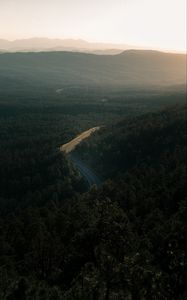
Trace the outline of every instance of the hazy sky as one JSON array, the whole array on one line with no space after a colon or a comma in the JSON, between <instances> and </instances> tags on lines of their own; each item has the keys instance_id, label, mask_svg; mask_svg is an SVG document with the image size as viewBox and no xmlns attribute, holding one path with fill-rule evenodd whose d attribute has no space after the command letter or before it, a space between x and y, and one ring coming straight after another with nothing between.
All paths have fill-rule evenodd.
<instances>
[{"instance_id":1,"label":"hazy sky","mask_svg":"<svg viewBox=\"0 0 187 300\"><path fill-rule=\"evenodd\" d=\"M0 0L0 38L11 39L34 37L67 38L78 38L93 41L119 43L124 43L148 47L182 51L186 51L186 0Z\"/></svg>"}]
</instances>

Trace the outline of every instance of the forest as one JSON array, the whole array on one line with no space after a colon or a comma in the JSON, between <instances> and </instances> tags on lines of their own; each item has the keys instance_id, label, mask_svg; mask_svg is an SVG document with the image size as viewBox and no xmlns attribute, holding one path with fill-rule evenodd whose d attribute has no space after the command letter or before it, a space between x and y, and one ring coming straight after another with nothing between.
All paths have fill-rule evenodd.
<instances>
[{"instance_id":1,"label":"forest","mask_svg":"<svg viewBox=\"0 0 187 300\"><path fill-rule=\"evenodd\" d=\"M185 279L186 275L186 195L185 191L186 181L186 110L184 89L151 90L129 91L121 89L77 88L67 89L62 93L56 93L52 90L34 92L28 97L25 91L19 92L12 98L13 89L1 91L0 102L0 299L5 300L72 300L101 300L130 299L134 300L153 299L185 299L187 295ZM89 189L86 182L66 154L60 153L59 147L83 131L97 125L102 127L76 148L75 154L99 175L104 182L100 188L93 186Z\"/></svg>"}]
</instances>

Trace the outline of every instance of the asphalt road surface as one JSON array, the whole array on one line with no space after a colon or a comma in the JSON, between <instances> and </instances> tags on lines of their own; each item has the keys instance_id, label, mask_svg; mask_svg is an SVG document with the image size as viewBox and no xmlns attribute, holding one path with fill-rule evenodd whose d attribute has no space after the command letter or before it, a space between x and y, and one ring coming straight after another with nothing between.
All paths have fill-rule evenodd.
<instances>
[{"instance_id":1,"label":"asphalt road surface","mask_svg":"<svg viewBox=\"0 0 187 300\"><path fill-rule=\"evenodd\" d=\"M75 149L77 145L85 139L87 138L96 131L100 129L100 127L92 127L94 128L90 128L90 129L83 132L69 142L65 144L60 147L60 151L65 152L66 154L70 153Z\"/></svg>"},{"instance_id":2,"label":"asphalt road surface","mask_svg":"<svg viewBox=\"0 0 187 300\"><path fill-rule=\"evenodd\" d=\"M95 185L98 187L101 185L102 181L94 172L91 168L90 168L82 161L76 156L72 153L73 151L79 143L81 143L84 139L88 138L91 134L100 129L100 127L94 127L90 129L81 133L81 134L76 137L69 142L65 144L60 147L60 151L64 152L64 153L68 154L69 158L72 162L73 164L79 172L85 179L90 187L94 185Z\"/></svg>"},{"instance_id":3,"label":"asphalt road surface","mask_svg":"<svg viewBox=\"0 0 187 300\"><path fill-rule=\"evenodd\" d=\"M73 164L79 172L85 179L88 183L89 187L96 185L97 187L101 186L102 182L102 181L94 172L94 171L90 169L87 165L78 158L72 154L70 154L69 157Z\"/></svg>"}]
</instances>

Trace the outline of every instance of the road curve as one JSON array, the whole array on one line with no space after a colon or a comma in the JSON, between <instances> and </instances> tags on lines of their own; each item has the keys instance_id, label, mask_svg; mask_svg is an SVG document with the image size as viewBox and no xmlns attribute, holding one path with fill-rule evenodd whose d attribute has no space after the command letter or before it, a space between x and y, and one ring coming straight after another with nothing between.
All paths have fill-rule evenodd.
<instances>
[{"instance_id":1,"label":"road curve","mask_svg":"<svg viewBox=\"0 0 187 300\"><path fill-rule=\"evenodd\" d=\"M65 144L60 147L60 151L65 152L67 154L71 152L75 149L77 145L85 139L89 137L91 134L100 129L99 125L98 127L94 127L90 129L83 132L69 142Z\"/></svg>"},{"instance_id":2,"label":"road curve","mask_svg":"<svg viewBox=\"0 0 187 300\"><path fill-rule=\"evenodd\" d=\"M98 186L97 187L101 186L102 182L100 178L95 174L93 170L92 170L82 161L77 157L72 154L69 155L70 159L73 164L82 176L87 182L89 186L90 187L94 185Z\"/></svg>"},{"instance_id":3,"label":"road curve","mask_svg":"<svg viewBox=\"0 0 187 300\"><path fill-rule=\"evenodd\" d=\"M69 158L73 164L79 172L85 179L90 187L94 185L95 185L98 187L102 184L102 180L95 174L93 170L92 170L82 161L76 156L73 154L72 153L72 152L76 147L79 144L85 139L87 138L96 131L100 129L99 125L98 127L94 127L88 130L83 132L75 138L73 139L69 142L65 144L60 147L60 151L63 152L68 155Z\"/></svg>"}]
</instances>

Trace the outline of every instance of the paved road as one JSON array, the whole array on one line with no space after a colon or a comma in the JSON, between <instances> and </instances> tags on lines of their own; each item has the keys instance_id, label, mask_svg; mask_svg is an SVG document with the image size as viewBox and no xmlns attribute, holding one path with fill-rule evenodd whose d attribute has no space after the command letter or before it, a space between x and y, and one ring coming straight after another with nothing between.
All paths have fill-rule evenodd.
<instances>
[{"instance_id":1,"label":"paved road","mask_svg":"<svg viewBox=\"0 0 187 300\"><path fill-rule=\"evenodd\" d=\"M75 155L71 154L69 155L70 159L76 168L79 172L85 179L88 183L89 187L96 185L97 187L101 186L102 182L102 181L88 166L77 157Z\"/></svg>"},{"instance_id":2,"label":"paved road","mask_svg":"<svg viewBox=\"0 0 187 300\"><path fill-rule=\"evenodd\" d=\"M90 128L90 129L83 132L69 142L65 144L60 147L60 151L62 151L66 153L67 154L73 151L80 142L87 138L96 131L100 129L100 127L92 127L94 128Z\"/></svg>"},{"instance_id":3,"label":"paved road","mask_svg":"<svg viewBox=\"0 0 187 300\"><path fill-rule=\"evenodd\" d=\"M83 162L75 155L72 152L81 141L89 137L91 134L100 129L100 127L95 127L85 131L69 142L65 144L60 147L60 151L64 152L64 153L68 154L69 159L70 159L79 172L85 179L88 183L89 187L95 185L98 187L101 185L102 181L94 172L93 170L92 170Z\"/></svg>"}]
</instances>

